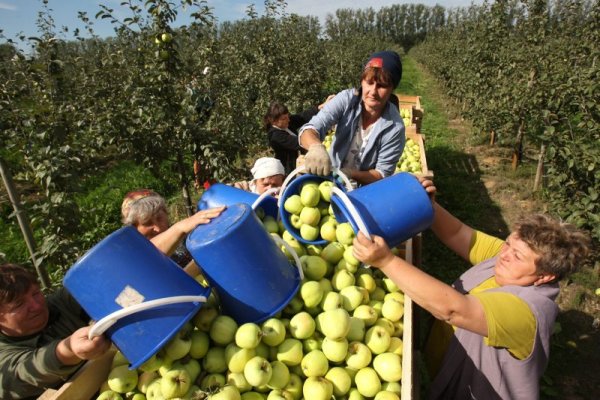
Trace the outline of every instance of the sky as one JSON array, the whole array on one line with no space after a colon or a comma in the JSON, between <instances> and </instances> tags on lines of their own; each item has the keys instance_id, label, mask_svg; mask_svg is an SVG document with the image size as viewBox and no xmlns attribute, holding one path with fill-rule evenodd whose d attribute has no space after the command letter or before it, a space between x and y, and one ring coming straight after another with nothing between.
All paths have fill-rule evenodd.
<instances>
[{"instance_id":1,"label":"sky","mask_svg":"<svg viewBox=\"0 0 600 400\"><path fill-rule=\"evenodd\" d=\"M114 9L116 14L122 17L127 16L127 8L120 6L121 0L49 0L49 8L53 10L52 14L57 27L66 26L70 27L70 32L64 39L70 39L74 28L83 26L77 17L77 11L87 11L88 16L94 21L94 31L101 37L113 35L112 25L107 20L95 20L94 16L100 9L98 4L103 4ZM449 0L441 2L434 0L409 1L387 0L372 0L368 2L361 0L288 0L286 9L288 13L316 16L323 22L328 13L334 13L336 9L343 8L361 9L369 6L376 10L384 7L402 3L421 3L428 6L433 6L439 3L445 7L468 7L473 0ZM42 7L42 0L0 0L0 28L5 36L14 39L17 34L23 33L27 36L37 36L38 32L36 25L38 14ZM245 18L247 6L254 3L259 16L264 14L264 0L206 0L218 22L231 21ZM185 24L189 19L189 12L182 11L178 17L178 22ZM475 0L475 3L481 4L482 0ZM171 0L178 4L179 0Z\"/></svg>"}]
</instances>

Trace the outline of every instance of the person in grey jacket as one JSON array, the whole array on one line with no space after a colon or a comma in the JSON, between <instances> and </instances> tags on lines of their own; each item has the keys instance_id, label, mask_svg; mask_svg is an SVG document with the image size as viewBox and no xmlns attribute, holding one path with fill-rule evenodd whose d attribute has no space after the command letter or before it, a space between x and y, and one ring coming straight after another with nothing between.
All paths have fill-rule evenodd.
<instances>
[{"instance_id":1,"label":"person in grey jacket","mask_svg":"<svg viewBox=\"0 0 600 400\"><path fill-rule=\"evenodd\" d=\"M108 350L111 344L110 340L103 335L88 339L90 319L81 307L65 289L61 288L46 297L41 291L36 275L32 272L16 264L2 264L0 271L0 400L36 398L48 388L57 388L87 360L98 358Z\"/></svg>"},{"instance_id":2,"label":"person in grey jacket","mask_svg":"<svg viewBox=\"0 0 600 400\"><path fill-rule=\"evenodd\" d=\"M590 252L590 236L573 226L542 214L529 215L518 221L510 235L504 240L487 235L468 226L449 213L434 200L435 187L430 180L421 179L424 188L430 193L435 213L432 230L445 245L473 265L450 286L438 280L394 255L381 237L373 235L370 240L360 232L353 243L353 254L359 260L379 269L396 284L399 289L436 318L425 347L425 360L432 379L428 399L497 399L526 400L539 398L539 382L548 363L551 337L558 310L555 300L559 292L558 282L578 269Z\"/></svg>"},{"instance_id":3,"label":"person in grey jacket","mask_svg":"<svg viewBox=\"0 0 600 400\"><path fill-rule=\"evenodd\" d=\"M390 51L383 51L372 54L366 63L361 76L361 87L357 89L348 89L339 93L330 101L306 124L299 129L299 143L307 151L304 161L306 172L318 175L330 175L333 166L337 168L360 185L368 184L393 174L405 144L405 128L397 107L389 100L400 81L402 73L401 61L397 53ZM335 135L330 149L331 157L322 142L327 133L336 124Z\"/></svg>"}]
</instances>

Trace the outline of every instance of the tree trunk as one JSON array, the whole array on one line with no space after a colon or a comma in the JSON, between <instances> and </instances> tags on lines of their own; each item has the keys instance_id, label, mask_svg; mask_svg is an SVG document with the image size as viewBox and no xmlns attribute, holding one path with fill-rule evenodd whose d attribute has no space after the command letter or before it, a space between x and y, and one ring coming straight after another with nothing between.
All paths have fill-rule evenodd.
<instances>
[{"instance_id":1,"label":"tree trunk","mask_svg":"<svg viewBox=\"0 0 600 400\"><path fill-rule=\"evenodd\" d=\"M490 143L488 144L493 145L496 143L496 135L494 130L491 130L490 135Z\"/></svg>"},{"instance_id":2,"label":"tree trunk","mask_svg":"<svg viewBox=\"0 0 600 400\"><path fill-rule=\"evenodd\" d=\"M516 140L515 146L513 151L512 162L512 169L515 171L520 164L522 160L523 145L524 129L524 121L525 120L521 119Z\"/></svg>"},{"instance_id":3,"label":"tree trunk","mask_svg":"<svg viewBox=\"0 0 600 400\"><path fill-rule=\"evenodd\" d=\"M182 193L186 209L187 216L192 216L194 212L189 192L188 186L188 182L185 165L182 155L178 151L177 158L177 162L179 171L180 179L180 186L182 190Z\"/></svg>"},{"instance_id":4,"label":"tree trunk","mask_svg":"<svg viewBox=\"0 0 600 400\"><path fill-rule=\"evenodd\" d=\"M543 173L543 166L546 147L545 143L543 143L540 148L539 156L536 173L533 189L534 192L537 191L540 185Z\"/></svg>"},{"instance_id":5,"label":"tree trunk","mask_svg":"<svg viewBox=\"0 0 600 400\"><path fill-rule=\"evenodd\" d=\"M35 256L36 252L36 246L30 224L25 212L21 207L17 192L10 173L2 158L0 158L0 174L2 178L11 203L13 206L16 216L33 264L41 281L42 287L46 289L51 287L51 282L48 274L46 270L39 262Z\"/></svg>"}]
</instances>

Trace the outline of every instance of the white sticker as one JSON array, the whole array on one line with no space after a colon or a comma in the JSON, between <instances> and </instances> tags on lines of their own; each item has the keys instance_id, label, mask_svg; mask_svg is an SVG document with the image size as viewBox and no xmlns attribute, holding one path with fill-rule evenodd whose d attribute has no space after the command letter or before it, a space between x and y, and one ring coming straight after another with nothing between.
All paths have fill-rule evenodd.
<instances>
[{"instance_id":1,"label":"white sticker","mask_svg":"<svg viewBox=\"0 0 600 400\"><path fill-rule=\"evenodd\" d=\"M132 287L127 285L114 301L122 307L125 308L141 303L145 300L144 296Z\"/></svg>"}]
</instances>

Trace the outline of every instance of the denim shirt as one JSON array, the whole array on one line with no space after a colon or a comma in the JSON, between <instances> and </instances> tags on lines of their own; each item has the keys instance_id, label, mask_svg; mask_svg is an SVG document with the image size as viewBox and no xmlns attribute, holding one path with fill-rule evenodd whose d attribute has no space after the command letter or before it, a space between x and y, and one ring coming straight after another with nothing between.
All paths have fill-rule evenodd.
<instances>
[{"instance_id":1,"label":"denim shirt","mask_svg":"<svg viewBox=\"0 0 600 400\"><path fill-rule=\"evenodd\" d=\"M299 138L308 127L318 131L321 142L330 129L337 124L335 135L330 150L334 167L340 168L349 151L361 119L362 105L362 99L355 89L346 89L338 94L331 100L306 124L299 129ZM384 111L375 124L362 154L359 169L363 171L374 169L378 171L384 178L392 175L395 171L396 165L403 151L405 143L405 128L397 108L389 101Z\"/></svg>"}]
</instances>

